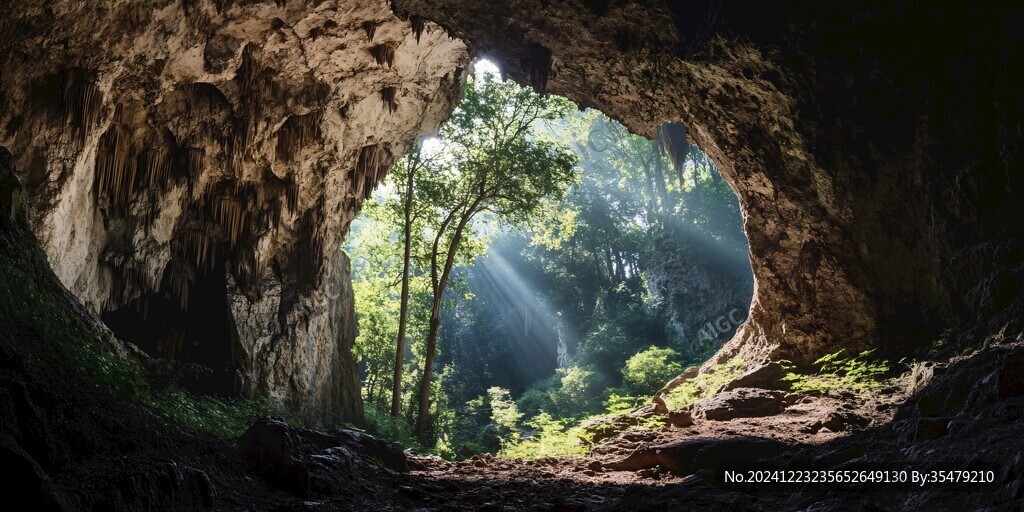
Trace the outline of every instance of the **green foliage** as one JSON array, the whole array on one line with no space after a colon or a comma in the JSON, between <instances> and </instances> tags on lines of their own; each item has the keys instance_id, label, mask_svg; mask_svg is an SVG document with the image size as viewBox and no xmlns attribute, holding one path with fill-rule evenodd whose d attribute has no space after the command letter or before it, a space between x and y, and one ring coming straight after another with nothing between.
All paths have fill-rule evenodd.
<instances>
[{"instance_id":1,"label":"green foliage","mask_svg":"<svg viewBox=\"0 0 1024 512\"><path fill-rule=\"evenodd\" d=\"M498 428L498 435L502 445L505 446L517 443L519 440L518 424L522 417L518 410L515 402L511 400L508 390L498 387L492 387L488 389L491 411L491 419Z\"/></svg>"},{"instance_id":2,"label":"green foliage","mask_svg":"<svg viewBox=\"0 0 1024 512\"><path fill-rule=\"evenodd\" d=\"M709 370L699 374L694 378L672 389L664 398L666 406L672 410L681 409L689 406L699 399L713 395L719 392L730 382L744 373L746 365L742 359L737 358L712 366Z\"/></svg>"},{"instance_id":3,"label":"green foliage","mask_svg":"<svg viewBox=\"0 0 1024 512\"><path fill-rule=\"evenodd\" d=\"M679 356L678 352L667 348L651 347L643 351L637 353L628 359L622 371L624 383L633 393L644 395L652 395L656 392L667 382L682 372L682 365L676 361Z\"/></svg>"},{"instance_id":4,"label":"green foliage","mask_svg":"<svg viewBox=\"0 0 1024 512\"><path fill-rule=\"evenodd\" d=\"M221 438L227 439L239 437L259 418L266 416L271 412L263 399L222 399L210 396L194 395L178 388L171 388L143 398L143 402L165 425L178 431L183 434L202 432Z\"/></svg>"},{"instance_id":5,"label":"green foliage","mask_svg":"<svg viewBox=\"0 0 1024 512\"><path fill-rule=\"evenodd\" d=\"M535 430L535 434L517 443L503 446L499 456L507 458L530 459L554 456L576 456L585 455L589 450L588 444L580 439L587 438L587 434L580 426L570 427L571 420L556 420L549 413L541 412L526 424Z\"/></svg>"},{"instance_id":6,"label":"green foliage","mask_svg":"<svg viewBox=\"0 0 1024 512\"><path fill-rule=\"evenodd\" d=\"M599 408L607 388L607 381L602 375L590 369L577 366L572 366L567 369L558 369L560 386L550 392L554 410L559 412L559 416L569 418L580 417Z\"/></svg>"},{"instance_id":7,"label":"green foliage","mask_svg":"<svg viewBox=\"0 0 1024 512\"><path fill-rule=\"evenodd\" d=\"M929 352L929 357L937 357L949 351L953 348L953 342L956 336L954 329L948 328L943 330L940 336L935 340L933 342Z\"/></svg>"},{"instance_id":8,"label":"green foliage","mask_svg":"<svg viewBox=\"0 0 1024 512\"><path fill-rule=\"evenodd\" d=\"M33 278L4 258L0 258L0 311L3 317L22 324L29 331L34 333L50 347L57 350L61 359L70 362L90 382L108 389L115 396L140 405L140 412L153 418L164 427L185 435L203 434L223 438L239 437L258 417L267 415L269 411L263 399L229 400L193 394L174 386L154 391L147 382L147 371L138 361L115 352L110 344L96 337L96 331L79 317L71 314L70 309L59 305L63 298L56 295L56 282L53 289L43 288L48 281L46 277ZM30 364L42 362L30 353L25 358Z\"/></svg>"},{"instance_id":9,"label":"green foliage","mask_svg":"<svg viewBox=\"0 0 1024 512\"><path fill-rule=\"evenodd\" d=\"M821 357L813 364L819 368L815 374L803 374L790 371L784 379L791 383L792 389L799 392L824 394L825 395L843 391L862 394L876 388L882 387L888 382L886 378L891 369L889 361L870 358L873 350L865 351L850 357L843 357L844 349Z\"/></svg>"},{"instance_id":10,"label":"green foliage","mask_svg":"<svg viewBox=\"0 0 1024 512\"><path fill-rule=\"evenodd\" d=\"M681 359L700 364L718 345L690 346L694 340L682 340L665 296L673 290L651 288L672 279L655 280L647 274L669 255L657 242L667 237L686 247L707 247L716 254L734 253L748 266L742 224L734 194L705 157L694 150L682 169L674 169L652 143L593 111L578 113L563 98L544 98L488 76L469 81L464 100L434 142L424 144L424 150L400 159L364 215L354 225L349 249L353 256L360 330L356 343L367 401L383 404L393 377L395 327L407 190L412 190L411 222L414 287L406 363L403 374L402 404L410 404L425 361L431 305L440 294L440 330L435 368L446 368L445 385L430 387L433 436L449 455L496 449L500 439L529 435L535 445L541 438L524 426L522 418L550 418L567 426L592 414L620 414L643 402L632 395L649 395L679 372ZM523 356L522 347L563 340L573 363L558 370L552 361ZM516 429L490 416L491 403L515 405ZM512 391L509 396L480 400L494 385ZM452 262L451 283L442 282L446 260ZM555 438L555 426L542 421ZM583 175L576 181L576 162Z\"/></svg>"},{"instance_id":11,"label":"green foliage","mask_svg":"<svg viewBox=\"0 0 1024 512\"><path fill-rule=\"evenodd\" d=\"M407 419L402 417L392 417L388 410L368 405L364 411L366 432L401 446L422 452L424 451L417 440Z\"/></svg>"},{"instance_id":12,"label":"green foliage","mask_svg":"<svg viewBox=\"0 0 1024 512\"><path fill-rule=\"evenodd\" d=\"M612 390L605 404L606 409L609 414L620 414L629 412L639 407L649 400L645 397L641 397L625 395L619 395Z\"/></svg>"}]
</instances>

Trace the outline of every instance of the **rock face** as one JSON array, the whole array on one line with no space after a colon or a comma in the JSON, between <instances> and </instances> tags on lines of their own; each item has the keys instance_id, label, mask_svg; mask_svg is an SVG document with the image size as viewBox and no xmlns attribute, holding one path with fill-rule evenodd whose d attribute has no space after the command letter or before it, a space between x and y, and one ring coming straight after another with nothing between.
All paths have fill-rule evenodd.
<instances>
[{"instance_id":1,"label":"rock face","mask_svg":"<svg viewBox=\"0 0 1024 512\"><path fill-rule=\"evenodd\" d=\"M121 336L156 356L210 368L205 391L269 395L279 408L304 417L311 424L362 419L358 380L351 352L355 331L348 258L338 249L351 220L392 163L417 136L434 131L449 112L463 82L468 60L467 46L433 24L397 18L386 1L272 2L193 0L105 4L28 1L11 7L0 22L2 75L0 95L0 142L17 155L32 225L62 282Z\"/></svg>"}]
</instances>

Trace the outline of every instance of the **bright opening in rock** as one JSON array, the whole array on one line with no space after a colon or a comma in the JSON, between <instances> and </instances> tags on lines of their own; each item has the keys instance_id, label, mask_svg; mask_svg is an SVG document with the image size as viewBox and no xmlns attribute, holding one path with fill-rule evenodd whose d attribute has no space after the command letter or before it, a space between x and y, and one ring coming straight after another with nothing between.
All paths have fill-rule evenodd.
<instances>
[{"instance_id":1,"label":"bright opening in rock","mask_svg":"<svg viewBox=\"0 0 1024 512\"><path fill-rule=\"evenodd\" d=\"M556 117L528 122L529 140L544 142L573 157L576 177L556 191L537 198L537 205L509 216L490 208L470 220L441 305L430 396L430 429L422 444L445 455L462 457L485 452L531 457L585 453L587 444L565 433L587 419L640 407L685 368L702 364L731 337L748 315L753 291L753 280L738 200L708 157L687 141L681 125L664 126L655 142L634 134L599 112L570 106ZM442 130L441 136L424 139L418 152L401 160L354 224L345 248L352 259L359 329L356 341L366 414L377 432L412 429L422 384L434 291L432 277L436 264L436 234L459 201L431 190L430 173L446 173L452 181L477 179L463 153L470 151L503 151L489 142ZM481 104L472 99L460 106L456 117L477 116L473 123L512 122L523 98L534 93L510 83L495 86L501 71L484 59L475 63L473 88L501 90ZM386 420L393 407L395 351L401 316L406 210L412 211L407 310L397 419ZM510 158L528 158L508 150Z\"/></svg>"}]
</instances>

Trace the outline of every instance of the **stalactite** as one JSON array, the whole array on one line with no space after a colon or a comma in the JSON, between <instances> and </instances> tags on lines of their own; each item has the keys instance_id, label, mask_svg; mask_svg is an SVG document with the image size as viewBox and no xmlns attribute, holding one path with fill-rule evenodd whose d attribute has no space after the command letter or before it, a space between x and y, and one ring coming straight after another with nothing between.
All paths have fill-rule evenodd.
<instances>
[{"instance_id":1,"label":"stalactite","mask_svg":"<svg viewBox=\"0 0 1024 512\"><path fill-rule=\"evenodd\" d=\"M378 65L383 65L385 64L392 69L395 56L396 46L390 43L384 43L375 46L370 49L370 51Z\"/></svg>"},{"instance_id":2,"label":"stalactite","mask_svg":"<svg viewBox=\"0 0 1024 512\"><path fill-rule=\"evenodd\" d=\"M360 151L356 168L356 172L357 188L355 192L356 197L364 197L368 196L376 182L379 173L382 166L382 149L380 145L375 144L362 147Z\"/></svg>"},{"instance_id":3,"label":"stalactite","mask_svg":"<svg viewBox=\"0 0 1024 512\"><path fill-rule=\"evenodd\" d=\"M234 0L212 0L217 13L222 15L224 11L231 8L234 4Z\"/></svg>"},{"instance_id":4,"label":"stalactite","mask_svg":"<svg viewBox=\"0 0 1024 512\"><path fill-rule=\"evenodd\" d=\"M306 114L290 116L282 125L277 134L276 157L278 161L291 161L295 159L308 142L321 138L321 127L323 116L322 110Z\"/></svg>"},{"instance_id":5,"label":"stalactite","mask_svg":"<svg viewBox=\"0 0 1024 512\"><path fill-rule=\"evenodd\" d=\"M365 21L363 24L363 28L367 36L368 42L373 42L375 34L378 24L373 21Z\"/></svg>"},{"instance_id":6,"label":"stalactite","mask_svg":"<svg viewBox=\"0 0 1024 512\"><path fill-rule=\"evenodd\" d=\"M264 117L264 105L282 97L282 89L274 79L274 70L261 67L250 46L246 46L235 79L239 89L240 121L235 128L235 132L229 141L231 169L235 174L241 167L241 163L248 149L258 137L267 121Z\"/></svg>"},{"instance_id":7,"label":"stalactite","mask_svg":"<svg viewBox=\"0 0 1024 512\"><path fill-rule=\"evenodd\" d=\"M398 110L398 104L396 99L397 95L397 89L393 86L387 86L382 88L380 92L382 103L389 111L392 114Z\"/></svg>"},{"instance_id":8,"label":"stalactite","mask_svg":"<svg viewBox=\"0 0 1024 512\"><path fill-rule=\"evenodd\" d=\"M299 184L293 181L289 181L286 185L286 204L289 211L293 212L297 211L299 199Z\"/></svg>"},{"instance_id":9,"label":"stalactite","mask_svg":"<svg viewBox=\"0 0 1024 512\"><path fill-rule=\"evenodd\" d=\"M246 206L233 197L221 196L215 200L213 211L216 223L225 235L229 243L229 247L233 247L238 243L242 230L248 227L247 217L248 212Z\"/></svg>"},{"instance_id":10,"label":"stalactite","mask_svg":"<svg viewBox=\"0 0 1024 512\"><path fill-rule=\"evenodd\" d=\"M173 180L174 150L162 147L143 149L138 158L139 182L138 186L145 185L153 195L167 192Z\"/></svg>"},{"instance_id":11,"label":"stalactite","mask_svg":"<svg viewBox=\"0 0 1024 512\"><path fill-rule=\"evenodd\" d=\"M191 268L182 259L172 259L167 280L168 286L168 293L172 299L176 299L179 309L183 313L187 313L189 297L189 285L195 276Z\"/></svg>"},{"instance_id":12,"label":"stalactite","mask_svg":"<svg viewBox=\"0 0 1024 512\"><path fill-rule=\"evenodd\" d=\"M655 140L656 147L661 154L668 156L678 176L680 182L682 182L685 162L689 153L689 144L686 133L686 127L682 123L674 122L669 123L664 123L656 129Z\"/></svg>"},{"instance_id":13,"label":"stalactite","mask_svg":"<svg viewBox=\"0 0 1024 512\"><path fill-rule=\"evenodd\" d=\"M425 24L426 20L422 17L418 15L411 15L409 18L412 30L416 38L417 44L419 44L421 39L422 34L425 28Z\"/></svg>"},{"instance_id":14,"label":"stalactite","mask_svg":"<svg viewBox=\"0 0 1024 512\"><path fill-rule=\"evenodd\" d=\"M107 247L101 257L102 261L113 270L111 274L118 304L128 304L144 293L157 289L160 283L146 273L130 255L134 251L129 248L121 247L116 249Z\"/></svg>"},{"instance_id":15,"label":"stalactite","mask_svg":"<svg viewBox=\"0 0 1024 512\"><path fill-rule=\"evenodd\" d=\"M182 171L177 176L184 179L189 186L190 190L193 188L195 183L206 168L206 159L205 150L201 148L185 148L179 154L181 161L179 167Z\"/></svg>"},{"instance_id":16,"label":"stalactite","mask_svg":"<svg viewBox=\"0 0 1024 512\"><path fill-rule=\"evenodd\" d=\"M97 199L105 197L111 211L122 215L126 213L128 203L136 182L137 162L136 154L129 132L120 124L123 120L123 109L119 106L115 114L115 121L107 131L100 138L96 156L94 189Z\"/></svg>"},{"instance_id":17,"label":"stalactite","mask_svg":"<svg viewBox=\"0 0 1024 512\"><path fill-rule=\"evenodd\" d=\"M552 64L552 54L551 50L539 44L534 43L529 46L527 54L520 58L520 67L527 76L533 88L541 95L545 95L547 90L547 83L551 74Z\"/></svg>"},{"instance_id":18,"label":"stalactite","mask_svg":"<svg viewBox=\"0 0 1024 512\"><path fill-rule=\"evenodd\" d=\"M80 145L84 143L88 131L99 122L102 108L103 96L97 85L89 78L85 70L75 68L63 71L60 80L60 110L63 126L70 128L73 137Z\"/></svg>"}]
</instances>

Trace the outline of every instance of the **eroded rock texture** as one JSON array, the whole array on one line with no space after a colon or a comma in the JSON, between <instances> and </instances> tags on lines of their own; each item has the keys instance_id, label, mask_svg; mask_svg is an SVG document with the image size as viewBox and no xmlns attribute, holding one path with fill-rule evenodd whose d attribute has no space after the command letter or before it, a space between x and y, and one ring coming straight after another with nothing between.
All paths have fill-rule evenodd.
<instances>
[{"instance_id":1,"label":"eroded rock texture","mask_svg":"<svg viewBox=\"0 0 1024 512\"><path fill-rule=\"evenodd\" d=\"M386 1L267 2L218 0L108 2L30 1L8 6L0 26L0 142L17 155L32 224L62 282L124 338L157 356L212 368L196 384L211 392L269 395L281 409L303 416L312 424L361 419L358 376L351 353L355 327L347 257L338 249L349 223L391 164L417 136L436 130L460 89L468 59L467 46L432 24L397 18Z\"/></svg>"},{"instance_id":2,"label":"eroded rock texture","mask_svg":"<svg viewBox=\"0 0 1024 512\"><path fill-rule=\"evenodd\" d=\"M981 335L1007 328L1016 334L1022 301L1020 173L1023 101L1011 78L1022 54L1020 7L913 2L890 6L866 2L817 4L812 2L752 3L701 1L523 1L495 3L463 0L395 0L397 10L422 15L453 30L516 79L599 109L650 137L664 121L683 121L690 139L712 158L740 196L757 286L750 319L719 356L760 360L770 355L805 362L840 348L855 350L876 347L891 353L915 352L928 344L945 328L980 327Z\"/></svg>"}]
</instances>

